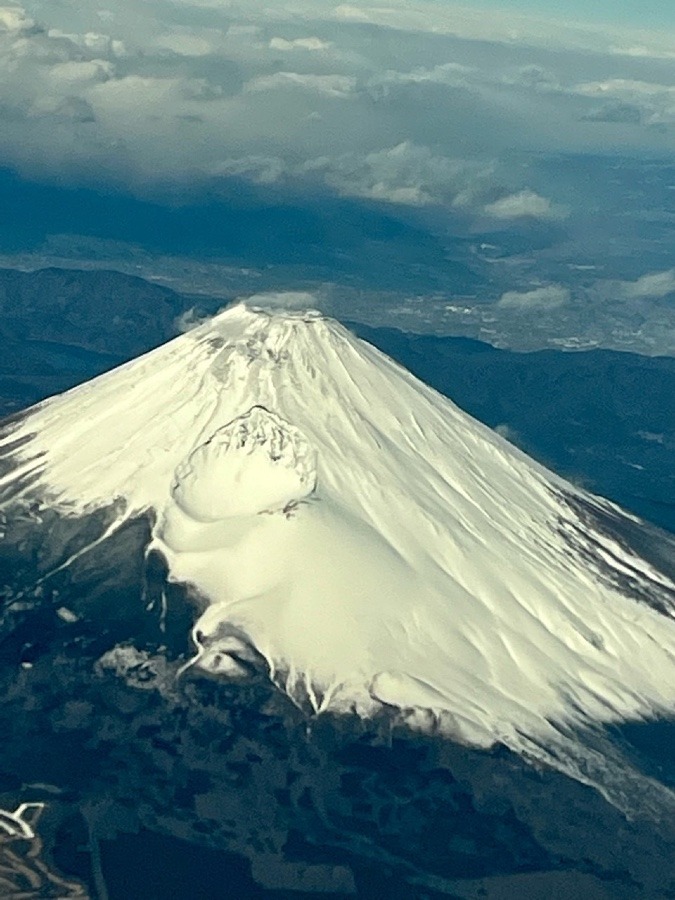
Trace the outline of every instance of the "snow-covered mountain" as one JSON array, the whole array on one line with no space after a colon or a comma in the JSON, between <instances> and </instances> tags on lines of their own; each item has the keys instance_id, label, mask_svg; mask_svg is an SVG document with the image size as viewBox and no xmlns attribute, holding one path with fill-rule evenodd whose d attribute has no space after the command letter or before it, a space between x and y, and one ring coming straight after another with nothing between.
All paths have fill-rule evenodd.
<instances>
[{"instance_id":1,"label":"snow-covered mountain","mask_svg":"<svg viewBox=\"0 0 675 900\"><path fill-rule=\"evenodd\" d=\"M357 711L365 717L386 710L413 726L484 748L500 741L518 752L551 762L583 780L599 782L597 754L587 747L582 753L569 735L598 724L674 713L675 707L675 588L664 548L655 545L639 521L555 476L337 323L318 314L269 311L238 304L155 351L34 408L6 426L0 450L5 511L25 505L75 518L105 509L110 522L98 544L139 513L152 512L152 545L166 557L171 580L189 585L197 603L192 666L212 675L241 678L262 656L275 683L307 710Z\"/></svg>"}]
</instances>

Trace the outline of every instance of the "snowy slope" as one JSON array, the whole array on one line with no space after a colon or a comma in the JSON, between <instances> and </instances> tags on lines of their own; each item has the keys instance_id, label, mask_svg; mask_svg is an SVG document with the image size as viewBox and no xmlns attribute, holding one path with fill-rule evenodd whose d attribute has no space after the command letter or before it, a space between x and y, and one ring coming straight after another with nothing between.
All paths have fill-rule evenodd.
<instances>
[{"instance_id":1,"label":"snowy slope","mask_svg":"<svg viewBox=\"0 0 675 900\"><path fill-rule=\"evenodd\" d=\"M4 480L26 485L44 503L76 515L122 500L118 521L148 509L156 510L153 544L167 556L172 579L191 584L207 604L195 627L196 665L215 673L237 675L254 648L268 661L274 680L298 702L318 710L355 708L363 714L396 707L416 727L441 729L445 734L486 747L496 740L531 754L556 735L551 723L573 726L671 712L675 709L675 584L577 510L614 510L553 475L338 324L313 313L273 313L238 305L155 351L29 411L3 439L16 467Z\"/></svg>"}]
</instances>

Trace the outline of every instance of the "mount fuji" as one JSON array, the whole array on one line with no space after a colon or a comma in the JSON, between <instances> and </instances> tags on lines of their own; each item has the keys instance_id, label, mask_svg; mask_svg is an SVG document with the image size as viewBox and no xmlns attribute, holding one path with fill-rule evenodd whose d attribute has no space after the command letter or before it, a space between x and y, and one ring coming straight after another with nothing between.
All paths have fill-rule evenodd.
<instances>
[{"instance_id":1,"label":"mount fuji","mask_svg":"<svg viewBox=\"0 0 675 900\"><path fill-rule=\"evenodd\" d=\"M335 322L315 312L279 312L240 304L134 361L33 408L6 425L1 445L3 506L11 530L12 509L56 510L69 520L106 509L106 526L97 537L57 563L62 570L138 515L152 512L150 545L166 559L170 581L186 584L199 612L191 634L196 652L188 664L207 674L242 678L262 657L273 682L308 712L355 710L365 718L389 710L416 729L433 730L476 747L499 743L580 774L580 762L561 735L571 728L672 714L675 707L675 583L672 577L672 543L631 516L555 476Z\"/></svg>"}]
</instances>

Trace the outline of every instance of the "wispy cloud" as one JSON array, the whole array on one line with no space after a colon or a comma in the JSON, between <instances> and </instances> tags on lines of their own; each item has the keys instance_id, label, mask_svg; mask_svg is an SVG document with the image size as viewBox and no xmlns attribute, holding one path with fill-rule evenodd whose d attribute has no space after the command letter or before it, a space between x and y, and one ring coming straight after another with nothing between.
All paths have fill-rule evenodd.
<instances>
[{"instance_id":1,"label":"wispy cloud","mask_svg":"<svg viewBox=\"0 0 675 900\"><path fill-rule=\"evenodd\" d=\"M323 95L327 97L346 98L354 91L356 84L356 79L351 76L339 74L324 74L302 73L290 71L280 71L269 75L259 76L244 84L244 90L251 92L300 89Z\"/></svg>"},{"instance_id":2,"label":"wispy cloud","mask_svg":"<svg viewBox=\"0 0 675 900\"><path fill-rule=\"evenodd\" d=\"M366 154L354 152L335 157L324 157L309 161L303 169L308 173L321 173L324 180L341 194L412 206L452 204L469 186L487 175L489 170L473 162L434 155L429 149L406 141L393 147Z\"/></svg>"},{"instance_id":3,"label":"wispy cloud","mask_svg":"<svg viewBox=\"0 0 675 900\"><path fill-rule=\"evenodd\" d=\"M643 122L647 125L670 124L675 123L675 84L666 84L626 78L610 78L604 80L579 84L575 89L578 94L606 101L599 109L616 113L612 118L605 117L605 121L623 122L628 120L635 123L637 113L637 122ZM595 116L599 122L601 116Z\"/></svg>"},{"instance_id":4,"label":"wispy cloud","mask_svg":"<svg viewBox=\"0 0 675 900\"><path fill-rule=\"evenodd\" d=\"M505 292L497 303L500 308L525 311L534 310L547 310L559 308L570 301L570 293L569 289L560 285L549 285L522 292L512 291Z\"/></svg>"},{"instance_id":5,"label":"wispy cloud","mask_svg":"<svg viewBox=\"0 0 675 900\"><path fill-rule=\"evenodd\" d=\"M616 282L614 286L619 296L628 299L637 299L648 298L661 299L675 293L675 269L670 269L665 271L646 274L634 281L624 281Z\"/></svg>"},{"instance_id":6,"label":"wispy cloud","mask_svg":"<svg viewBox=\"0 0 675 900\"><path fill-rule=\"evenodd\" d=\"M566 218L567 210L552 203L550 199L542 196L531 190L527 189L522 191L502 197L484 206L484 211L488 216L500 220L507 220L527 218L541 219L547 221L556 221Z\"/></svg>"},{"instance_id":7,"label":"wispy cloud","mask_svg":"<svg viewBox=\"0 0 675 900\"><path fill-rule=\"evenodd\" d=\"M278 37L273 37L269 42L269 49L284 52L302 51L319 52L328 50L333 46L330 41L326 41L314 36L289 39Z\"/></svg>"}]
</instances>

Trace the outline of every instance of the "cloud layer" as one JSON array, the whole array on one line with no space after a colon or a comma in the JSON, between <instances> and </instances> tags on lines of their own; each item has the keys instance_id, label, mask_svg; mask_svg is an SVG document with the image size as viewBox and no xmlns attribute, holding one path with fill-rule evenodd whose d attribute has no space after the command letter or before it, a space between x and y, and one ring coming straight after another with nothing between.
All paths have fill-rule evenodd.
<instances>
[{"instance_id":1,"label":"cloud layer","mask_svg":"<svg viewBox=\"0 0 675 900\"><path fill-rule=\"evenodd\" d=\"M550 197L511 161L517 153L599 151L613 144L658 152L675 133L675 86L663 83L663 40L657 35L603 34L577 28L553 28L534 18L482 14L453 4L336 4L319 2L269 6L253 1L243 9L229 3L189 0L138 4L117 0L105 10L77 9L61 0L0 7L0 162L29 176L93 180L143 193L197 189L231 177L278 186L285 191L322 190L410 207L437 206L506 223L525 218L552 222L566 218L565 198ZM620 50L621 41L632 47L639 36L642 54Z\"/></svg>"},{"instance_id":2,"label":"cloud layer","mask_svg":"<svg viewBox=\"0 0 675 900\"><path fill-rule=\"evenodd\" d=\"M288 265L265 289L326 284L332 297L366 290L412 326L466 331L502 344L528 339L540 328L573 340L663 348L673 321L672 225L675 220L675 80L672 74L673 45L666 33L572 25L546 18L434 0L374 0L344 4L323 0L249 0L245 5L217 0L112 0L102 9L65 0L28 0L0 6L0 171L48 186L87 188L153 208L148 222L161 207L175 258L195 253L177 245L177 210L209 208L194 233L223 235L206 241L211 258L222 246L222 259L187 276L212 284L232 262L265 280L273 266ZM108 230L64 213L52 227L45 215L43 259L63 259L54 242L83 258L89 237L149 245L139 230L112 217ZM195 247L192 230L182 230L180 240ZM237 220L234 208L254 211Z\"/></svg>"}]
</instances>

